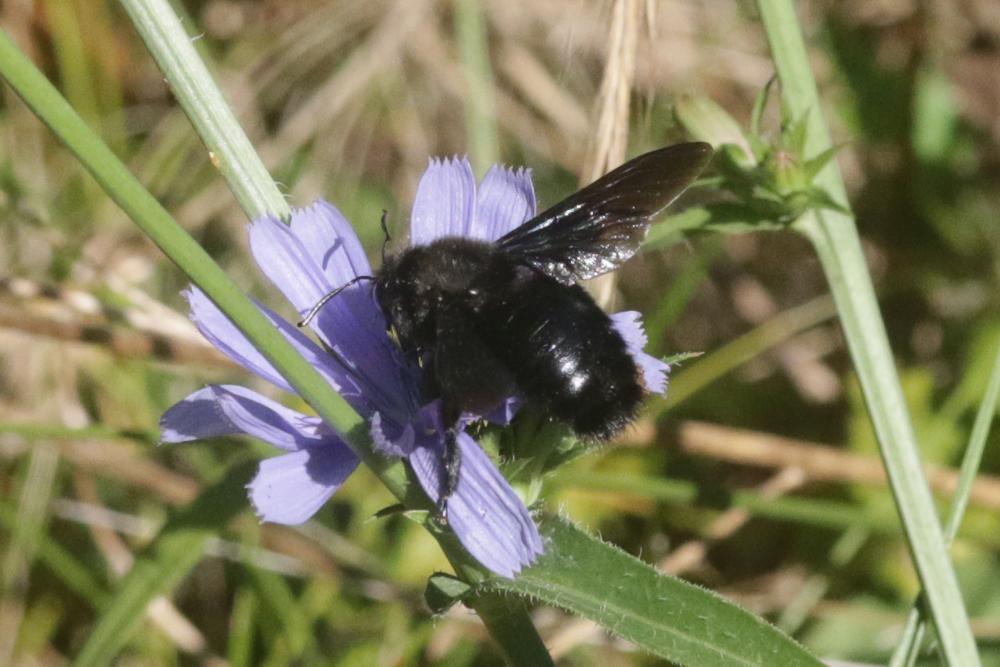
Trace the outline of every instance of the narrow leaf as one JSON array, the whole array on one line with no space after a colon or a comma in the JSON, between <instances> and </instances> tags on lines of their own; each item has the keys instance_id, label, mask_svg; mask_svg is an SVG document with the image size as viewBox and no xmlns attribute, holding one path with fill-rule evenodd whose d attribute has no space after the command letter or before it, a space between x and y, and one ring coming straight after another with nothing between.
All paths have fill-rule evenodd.
<instances>
[{"instance_id":1,"label":"narrow leaf","mask_svg":"<svg viewBox=\"0 0 1000 667\"><path fill-rule=\"evenodd\" d=\"M806 178L810 183L814 180L817 174L825 168L828 163L832 161L841 148L840 146L831 146L816 156L807 160L803 166L803 170Z\"/></svg>"},{"instance_id":2,"label":"narrow leaf","mask_svg":"<svg viewBox=\"0 0 1000 667\"><path fill-rule=\"evenodd\" d=\"M797 117L793 117L789 119L783 131L782 141L787 148L796 156L800 158L804 155L808 136L808 123L809 119L808 112Z\"/></svg>"},{"instance_id":3,"label":"narrow leaf","mask_svg":"<svg viewBox=\"0 0 1000 667\"><path fill-rule=\"evenodd\" d=\"M162 529L158 537L137 558L132 568L120 584L110 604L102 615L73 664L77 667L110 665L141 624L149 603L158 596L167 594L179 584L202 557L206 543L222 527L247 506L245 488L256 467L256 463L246 463L235 467L220 481L202 492L196 500L175 514Z\"/></svg>"},{"instance_id":4,"label":"narrow leaf","mask_svg":"<svg viewBox=\"0 0 1000 667\"><path fill-rule=\"evenodd\" d=\"M768 81L758 94L755 100L752 111L750 128L752 136L760 137L760 130L763 114L766 108L770 95L771 89L777 80L777 76L773 75ZM759 161L761 156L757 156Z\"/></svg>"},{"instance_id":5,"label":"narrow leaf","mask_svg":"<svg viewBox=\"0 0 1000 667\"><path fill-rule=\"evenodd\" d=\"M662 361L672 366L679 365L691 359L700 357L705 353L701 351L689 351L685 352L680 352L662 358Z\"/></svg>"},{"instance_id":6,"label":"narrow leaf","mask_svg":"<svg viewBox=\"0 0 1000 667\"><path fill-rule=\"evenodd\" d=\"M73 554L65 548L49 534L39 534L37 546L37 558L43 564L70 590L76 593L93 607L99 609L108 601L108 595L103 585L94 575L85 563L78 559L79 554ZM0 525L9 533L13 533L17 525L18 513L10 505L0 505Z\"/></svg>"}]
</instances>

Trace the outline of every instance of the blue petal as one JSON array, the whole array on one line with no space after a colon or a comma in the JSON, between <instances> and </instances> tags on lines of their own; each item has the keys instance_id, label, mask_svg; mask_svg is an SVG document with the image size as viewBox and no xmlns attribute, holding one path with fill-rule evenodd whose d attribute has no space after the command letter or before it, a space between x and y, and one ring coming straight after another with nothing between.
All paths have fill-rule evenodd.
<instances>
[{"instance_id":1,"label":"blue petal","mask_svg":"<svg viewBox=\"0 0 1000 667\"><path fill-rule=\"evenodd\" d=\"M356 277L359 269L366 275L370 269L356 237L335 208L323 201L310 207L293 211L291 227L269 217L260 218L250 226L250 245L257 263L275 286L285 295L302 316L331 291ZM361 283L347 289L323 307L312 323L313 328L328 347L336 353L336 358L326 355L329 361L340 369L339 381L362 391L367 399L367 405L358 404L354 407L368 418L376 408L389 413L416 410L418 387L415 370L410 368L399 349L388 337L384 318L375 301L371 284Z\"/></svg>"},{"instance_id":2,"label":"blue petal","mask_svg":"<svg viewBox=\"0 0 1000 667\"><path fill-rule=\"evenodd\" d=\"M507 398L495 408L483 415L483 418L494 424L504 426L508 425L524 403L520 397L514 396Z\"/></svg>"},{"instance_id":3,"label":"blue petal","mask_svg":"<svg viewBox=\"0 0 1000 667\"><path fill-rule=\"evenodd\" d=\"M413 425L409 423L402 427L388 420L383 419L381 413L375 413L372 417L370 423L370 433L376 450L386 457L401 457L408 456L412 451L415 439Z\"/></svg>"},{"instance_id":4,"label":"blue petal","mask_svg":"<svg viewBox=\"0 0 1000 667\"><path fill-rule=\"evenodd\" d=\"M536 525L521 500L472 437L462 432L457 439L461 460L457 489L447 502L448 522L467 551L488 569L501 576L512 577L534 561L544 550L542 540ZM436 438L417 446L409 460L417 478L428 496L436 503L440 497L443 443L438 433Z\"/></svg>"},{"instance_id":5,"label":"blue petal","mask_svg":"<svg viewBox=\"0 0 1000 667\"><path fill-rule=\"evenodd\" d=\"M513 170L496 164L487 173L479 187L477 198L476 217L469 235L492 242L516 228L534 216L536 211L536 203L530 170L524 168Z\"/></svg>"},{"instance_id":6,"label":"blue petal","mask_svg":"<svg viewBox=\"0 0 1000 667\"><path fill-rule=\"evenodd\" d=\"M325 429L320 419L302 414L247 388L236 385L212 385L196 391L166 411L160 420L161 442L176 443L235 434L248 434L287 451L293 451L325 443L331 436L323 433Z\"/></svg>"},{"instance_id":7,"label":"blue petal","mask_svg":"<svg viewBox=\"0 0 1000 667\"><path fill-rule=\"evenodd\" d=\"M359 462L357 458L341 439L334 437L322 445L267 459L261 462L257 475L248 486L250 499L261 520L289 525L298 525L309 519L325 503L356 468Z\"/></svg>"},{"instance_id":8,"label":"blue petal","mask_svg":"<svg viewBox=\"0 0 1000 667\"><path fill-rule=\"evenodd\" d=\"M320 198L310 206L293 209L290 224L291 231L302 243L311 256L313 261L324 273L330 285L340 285L359 275L370 275L372 271L365 252L352 226L336 207Z\"/></svg>"},{"instance_id":9,"label":"blue petal","mask_svg":"<svg viewBox=\"0 0 1000 667\"><path fill-rule=\"evenodd\" d=\"M467 236L475 216L476 186L474 174L467 158L456 158L441 160L432 159L419 184L412 208L410 229L411 245L426 245L438 238L450 236Z\"/></svg>"},{"instance_id":10,"label":"blue petal","mask_svg":"<svg viewBox=\"0 0 1000 667\"><path fill-rule=\"evenodd\" d=\"M193 287L185 293L191 307L191 318L204 336L217 348L235 361L260 377L291 393L295 392L277 371L232 322L197 288ZM367 416L373 413L376 408L366 386L356 375L342 365L337 363L334 357L320 348L295 327L264 306L257 304L262 312L296 349L356 410Z\"/></svg>"},{"instance_id":11,"label":"blue petal","mask_svg":"<svg viewBox=\"0 0 1000 667\"><path fill-rule=\"evenodd\" d=\"M633 311L624 311L610 315L613 326L624 339L628 352L632 356L643 375L643 383L648 392L662 394L666 391L668 375L670 369L669 365L653 356L646 354L643 350L648 340L642 325L640 313Z\"/></svg>"}]
</instances>

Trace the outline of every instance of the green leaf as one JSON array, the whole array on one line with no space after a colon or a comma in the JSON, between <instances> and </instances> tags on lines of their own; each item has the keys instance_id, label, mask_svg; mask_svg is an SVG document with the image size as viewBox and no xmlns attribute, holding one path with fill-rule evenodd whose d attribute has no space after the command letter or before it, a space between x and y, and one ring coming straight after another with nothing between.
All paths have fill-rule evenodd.
<instances>
[{"instance_id":1,"label":"green leaf","mask_svg":"<svg viewBox=\"0 0 1000 667\"><path fill-rule=\"evenodd\" d=\"M721 202L699 207L692 207L678 214L669 216L663 222L652 227L642 247L643 252L665 248L679 242L685 234L697 231L733 234L784 229L788 225L784 221L787 216L783 214L783 203L767 201L761 197L753 201L753 206L740 203Z\"/></svg>"},{"instance_id":2,"label":"green leaf","mask_svg":"<svg viewBox=\"0 0 1000 667\"><path fill-rule=\"evenodd\" d=\"M469 584L451 575L443 573L436 573L429 578L424 596L428 606L434 614L443 614L470 592L471 588Z\"/></svg>"},{"instance_id":3,"label":"green leaf","mask_svg":"<svg viewBox=\"0 0 1000 667\"><path fill-rule=\"evenodd\" d=\"M760 130L763 114L766 108L770 95L771 90L777 79L777 75L773 75L757 95L752 109L750 130L754 137L760 137ZM762 158L757 155L758 161Z\"/></svg>"},{"instance_id":4,"label":"green leaf","mask_svg":"<svg viewBox=\"0 0 1000 667\"><path fill-rule=\"evenodd\" d=\"M840 150L841 146L837 145L828 148L815 157L807 160L803 166L803 171L807 180L811 182L815 179L816 175L833 159ZM839 209L843 210L842 205Z\"/></svg>"},{"instance_id":5,"label":"green leaf","mask_svg":"<svg viewBox=\"0 0 1000 667\"><path fill-rule=\"evenodd\" d=\"M282 638L293 655L301 656L314 647L315 639L312 629L311 619L307 618L305 610L284 577L274 572L251 566L247 570L258 598L267 609L265 615L272 617L271 623L280 628Z\"/></svg>"},{"instance_id":6,"label":"green leaf","mask_svg":"<svg viewBox=\"0 0 1000 667\"><path fill-rule=\"evenodd\" d=\"M757 163L764 163L772 150L771 144L763 138L755 134L750 134L748 140Z\"/></svg>"},{"instance_id":7,"label":"green leaf","mask_svg":"<svg viewBox=\"0 0 1000 667\"><path fill-rule=\"evenodd\" d=\"M38 535L37 558L42 563L71 590L95 608L99 609L105 605L109 597L103 585L86 565L78 559L79 554L72 553L65 548L49 534L43 533ZM13 535L18 525L18 513L11 505L0 505L0 526Z\"/></svg>"},{"instance_id":8,"label":"green leaf","mask_svg":"<svg viewBox=\"0 0 1000 667\"><path fill-rule=\"evenodd\" d=\"M697 229L707 223L711 218L710 212L703 207L693 207L677 214L669 215L660 222L652 227L642 247L642 252L668 247L680 241L683 237L683 232L688 230Z\"/></svg>"},{"instance_id":9,"label":"green leaf","mask_svg":"<svg viewBox=\"0 0 1000 667\"><path fill-rule=\"evenodd\" d=\"M792 152L797 157L801 158L805 153L806 145L808 138L808 127L809 113L804 113L796 117L791 118L783 130L782 142L786 148Z\"/></svg>"},{"instance_id":10,"label":"green leaf","mask_svg":"<svg viewBox=\"0 0 1000 667\"><path fill-rule=\"evenodd\" d=\"M549 489L608 493L690 509L723 511L734 508L743 509L755 517L773 521L790 522L837 530L861 527L875 534L897 536L901 531L893 513L880 507L827 499L790 496L768 497L751 490L726 491L717 487L711 488L690 482L653 475L572 469L562 469L548 479ZM983 544L996 542L991 533L975 535Z\"/></svg>"},{"instance_id":11,"label":"green leaf","mask_svg":"<svg viewBox=\"0 0 1000 667\"><path fill-rule=\"evenodd\" d=\"M817 187L811 186L790 194L787 198L789 208L793 211L797 211L803 213L809 209L824 209L849 215L849 211L843 207L840 203L833 199L825 189Z\"/></svg>"},{"instance_id":12,"label":"green leaf","mask_svg":"<svg viewBox=\"0 0 1000 667\"><path fill-rule=\"evenodd\" d=\"M227 649L227 656L229 664L233 667L244 667L252 664L254 640L254 624L258 609L257 597L253 590L248 587L242 587L235 594L230 620Z\"/></svg>"},{"instance_id":13,"label":"green leaf","mask_svg":"<svg viewBox=\"0 0 1000 667\"><path fill-rule=\"evenodd\" d=\"M916 154L921 161L927 163L940 163L945 161L956 146L961 114L954 86L947 73L935 60L931 59L917 72L914 88L912 137L911 141Z\"/></svg>"},{"instance_id":14,"label":"green leaf","mask_svg":"<svg viewBox=\"0 0 1000 667\"><path fill-rule=\"evenodd\" d=\"M702 226L702 230L732 234L770 230L784 229L787 225L783 222L783 218L780 207L763 200L756 200L753 207L741 204L723 202L706 206L709 216Z\"/></svg>"},{"instance_id":15,"label":"green leaf","mask_svg":"<svg viewBox=\"0 0 1000 667\"><path fill-rule=\"evenodd\" d=\"M221 481L204 490L191 504L177 512L165 525L156 539L137 558L132 568L120 584L110 604L102 615L73 664L77 667L109 665L143 622L148 605L156 596L169 594L201 559L207 541L216 534L218 529L247 507L245 487L256 467L256 462L248 462L233 468Z\"/></svg>"},{"instance_id":16,"label":"green leaf","mask_svg":"<svg viewBox=\"0 0 1000 667\"><path fill-rule=\"evenodd\" d=\"M662 358L662 361L667 364L672 366L679 365L688 360L702 356L705 353L701 351L689 351L687 352L680 352Z\"/></svg>"},{"instance_id":17,"label":"green leaf","mask_svg":"<svg viewBox=\"0 0 1000 667\"><path fill-rule=\"evenodd\" d=\"M742 167L753 167L756 163L750 145L740 126L732 116L710 98L698 95L683 95L677 101L674 108L674 114L678 121L692 138L708 142L717 148L728 147L736 162Z\"/></svg>"},{"instance_id":18,"label":"green leaf","mask_svg":"<svg viewBox=\"0 0 1000 667\"><path fill-rule=\"evenodd\" d=\"M819 661L793 640L762 619L707 590L658 572L647 564L606 543L585 533L565 520L548 515L541 524L547 550L537 563L513 580L495 579L483 584L491 589L527 596L572 612L596 622L615 634L659 656L683 665L733 666L822 665Z\"/></svg>"},{"instance_id":19,"label":"green leaf","mask_svg":"<svg viewBox=\"0 0 1000 667\"><path fill-rule=\"evenodd\" d=\"M407 512L405 504L400 503L395 503L380 509L372 516L371 520L381 519L401 513L405 514Z\"/></svg>"}]
</instances>

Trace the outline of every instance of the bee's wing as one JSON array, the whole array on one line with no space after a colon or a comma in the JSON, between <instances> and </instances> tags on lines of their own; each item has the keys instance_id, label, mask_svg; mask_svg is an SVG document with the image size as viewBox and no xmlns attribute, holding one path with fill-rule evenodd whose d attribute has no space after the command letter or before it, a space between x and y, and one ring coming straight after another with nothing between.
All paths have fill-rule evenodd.
<instances>
[{"instance_id":1,"label":"bee's wing","mask_svg":"<svg viewBox=\"0 0 1000 667\"><path fill-rule=\"evenodd\" d=\"M707 164L712 154L710 145L698 141L659 149L634 158L497 240L498 247L520 263L525 263L565 284L597 276L617 268L637 251L653 218L687 188Z\"/></svg>"}]
</instances>

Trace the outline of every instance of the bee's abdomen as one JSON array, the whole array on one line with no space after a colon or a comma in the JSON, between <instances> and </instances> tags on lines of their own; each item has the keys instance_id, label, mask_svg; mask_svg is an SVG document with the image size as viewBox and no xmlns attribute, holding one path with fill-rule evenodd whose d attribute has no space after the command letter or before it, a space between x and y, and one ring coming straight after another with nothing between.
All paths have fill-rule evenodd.
<instances>
[{"instance_id":1,"label":"bee's abdomen","mask_svg":"<svg viewBox=\"0 0 1000 667\"><path fill-rule=\"evenodd\" d=\"M635 362L627 352L624 340L613 327L610 319L581 287L563 285L545 275L533 273L521 277L499 302L492 304L495 315L503 313L503 318L489 317L495 325L482 333L499 357L514 374L520 392L530 401L544 404L553 416L569 425L579 436L603 439L616 435L636 414L644 393Z\"/></svg>"}]
</instances>

